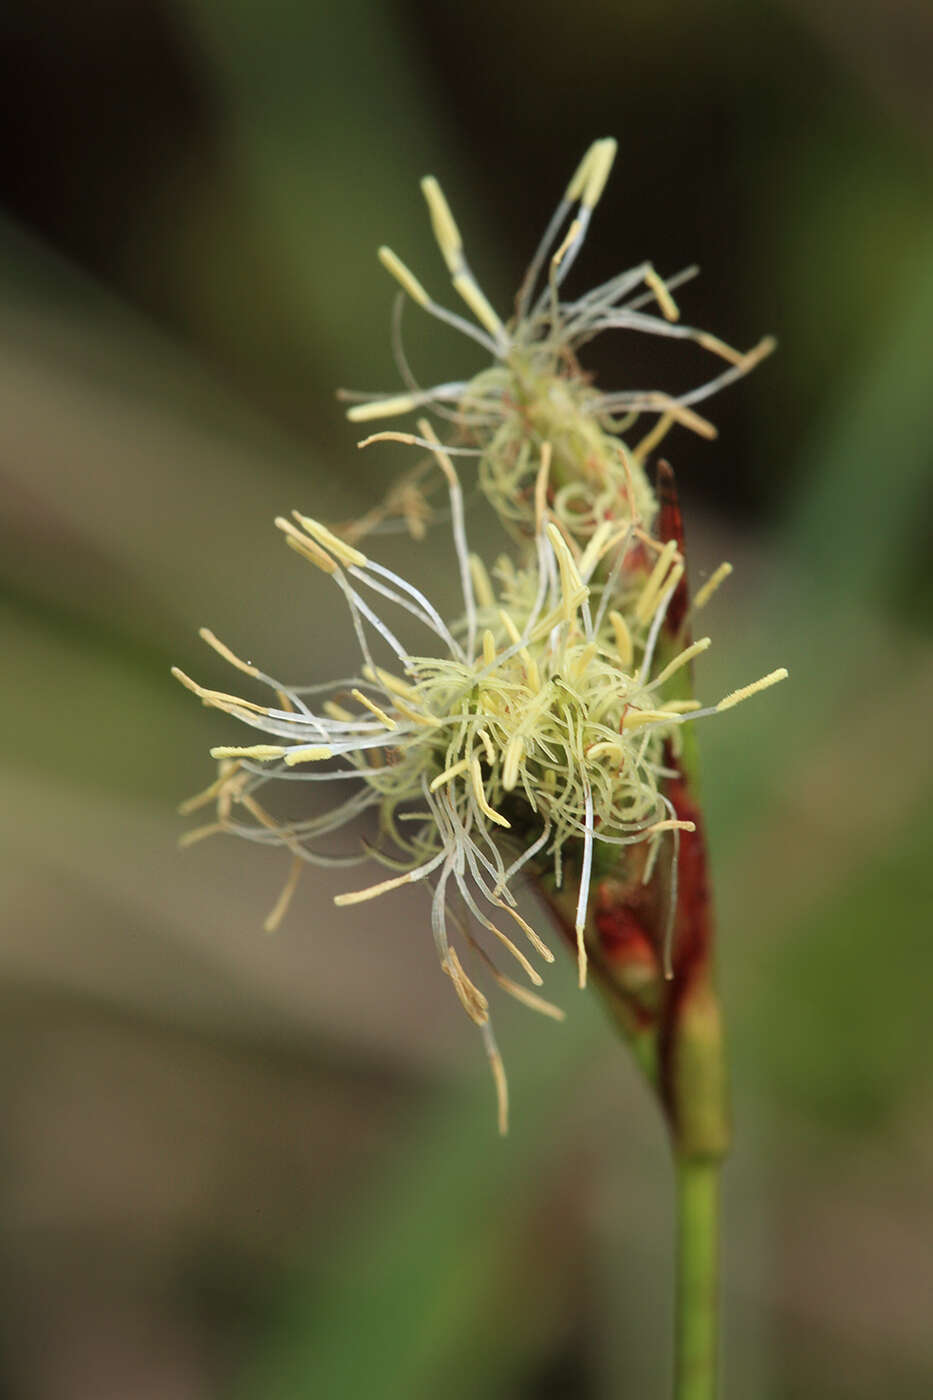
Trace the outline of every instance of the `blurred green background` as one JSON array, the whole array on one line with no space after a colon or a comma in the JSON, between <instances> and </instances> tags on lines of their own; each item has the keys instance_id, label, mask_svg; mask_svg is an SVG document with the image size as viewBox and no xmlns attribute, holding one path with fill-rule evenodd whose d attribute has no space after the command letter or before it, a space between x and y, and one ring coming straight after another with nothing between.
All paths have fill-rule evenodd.
<instances>
[{"instance_id":1,"label":"blurred green background","mask_svg":"<svg viewBox=\"0 0 933 1400\"><path fill-rule=\"evenodd\" d=\"M353 670L351 637L326 583L281 546L271 518L293 506L338 521L372 504L407 458L389 447L359 454L333 388L395 388L388 333L392 291L373 253L386 240L439 292L445 284L416 183L430 169L444 182L484 287L504 311L543 224L588 141L616 134L619 162L573 279L579 289L648 256L665 273L697 260L704 275L680 294L685 318L745 347L774 331L781 353L711 406L719 442L672 436L696 578L727 556L737 573L708 615L716 644L698 679L712 697L782 663L792 681L702 732L731 1044L737 1141L725 1180L725 1394L731 1397L927 1397L931 1392L931 912L928 712L933 694L928 545L933 431L933 13L925 0L498 3L459 6L293 0L7 0L0 21L4 123L0 233L0 611L3 719L0 1196L0 1395L42 1400L336 1397L663 1397L669 1380L670 1174L658 1117L600 1015L559 962L544 989L570 1013L561 1027L506 1004L495 1009L513 1092L512 1136L500 1143L481 1048L437 967L419 892L338 913L329 901L341 878L306 879L274 940L260 932L288 859L226 841L177 852L175 803L210 780L209 745L237 734L169 680L172 661L217 686L229 679L194 631L202 623L274 673L309 682ZM682 388L704 368L687 346L618 339L595 347L590 363L607 385ZM409 311L406 343L425 382L478 367L469 350ZM443 525L419 548L387 535L379 553L453 605Z\"/></svg>"}]
</instances>

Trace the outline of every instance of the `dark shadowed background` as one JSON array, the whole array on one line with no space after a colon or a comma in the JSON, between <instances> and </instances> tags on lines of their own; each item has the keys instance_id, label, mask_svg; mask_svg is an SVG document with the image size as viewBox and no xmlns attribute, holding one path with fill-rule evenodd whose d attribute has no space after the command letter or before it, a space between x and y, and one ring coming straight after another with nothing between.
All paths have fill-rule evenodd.
<instances>
[{"instance_id":1,"label":"dark shadowed background","mask_svg":"<svg viewBox=\"0 0 933 1400\"><path fill-rule=\"evenodd\" d=\"M720 440L671 435L696 578L727 556L737 572L708 614L715 645L698 678L711 697L784 663L791 682L702 732L731 1043L737 1141L725 1182L726 1396L781 1400L927 1397L931 1390L931 988L929 524L933 430L933 14L925 0L724 0L430 5L372 0L8 0L0 17L0 610L3 724L0 1018L0 1395L38 1400L360 1397L663 1397L669 1378L669 1168L657 1115L599 1013L559 961L544 989L570 1012L563 1027L503 1005L496 1020L514 1091L512 1136L498 1142L483 1054L435 962L423 895L334 910L340 875L306 878L277 937L261 933L288 858L221 840L178 852L176 802L210 780L209 744L238 741L235 723L201 708L168 677L172 661L214 686L229 679L195 634L203 623L273 673L311 682L354 669L352 636L326 582L284 549L271 520L293 506L337 522L371 505L407 459L400 448L358 453L333 389L396 387L388 337L392 289L373 252L387 241L437 290L445 283L416 182L428 170L443 180L485 289L503 312L556 199L590 139L616 134L620 158L573 278L578 289L648 257L666 274L696 260L704 273L680 294L685 318L745 348L771 330L781 353L710 406ZM589 364L608 386L686 388L704 368L688 346L621 337L595 346ZM410 310L405 329L414 369L427 383L480 367L469 351ZM456 605L442 526L420 547L386 536L379 555Z\"/></svg>"}]
</instances>

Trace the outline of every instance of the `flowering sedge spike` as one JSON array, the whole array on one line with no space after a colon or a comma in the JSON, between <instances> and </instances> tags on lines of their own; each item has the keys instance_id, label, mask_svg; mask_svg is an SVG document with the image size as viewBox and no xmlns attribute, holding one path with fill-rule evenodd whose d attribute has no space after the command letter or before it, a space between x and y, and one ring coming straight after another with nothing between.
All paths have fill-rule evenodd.
<instances>
[{"instance_id":1,"label":"flowering sedge spike","mask_svg":"<svg viewBox=\"0 0 933 1400\"><path fill-rule=\"evenodd\" d=\"M576 259L617 153L615 140L603 139L592 144L571 180L527 269L510 319L501 319L482 291L466 261L460 233L438 182L429 176L422 183L435 236L455 289L473 319L441 306L390 247L378 250L381 262L400 287L399 313L406 298L478 343L492 362L472 379L421 387L414 380L398 336L395 356L407 390L397 395L343 395L356 401L347 412L353 422L364 423L430 409L451 424L453 451L477 458L479 484L511 532L526 541L534 534L534 479L543 445L551 451L551 508L558 525L584 544L602 520L637 520L650 527L656 505L643 462L676 423L706 437L715 437L716 428L696 411L696 406L755 366L775 347L770 336L743 354L713 335L681 324L672 292L697 272L691 267L664 279L645 261L572 300L564 298L563 284ZM581 371L577 354L591 339L607 330L628 330L692 341L726 363L727 367L691 391L675 395L647 388L604 393ZM396 434L377 433L365 443Z\"/></svg>"},{"instance_id":2,"label":"flowering sedge spike","mask_svg":"<svg viewBox=\"0 0 933 1400\"><path fill-rule=\"evenodd\" d=\"M464 612L449 625L423 592L308 516L276 520L289 546L327 575L344 597L361 654L359 675L322 687L285 684L243 661L206 629L201 636L230 664L275 694L274 705L203 687L176 669L178 679L210 706L263 733L261 743L214 747L219 777L183 810L215 805L215 820L188 833L187 842L223 831L286 849L293 855L286 886L266 925L280 922L304 865L343 866L374 860L390 874L337 895L337 906L361 903L417 882L431 891L430 922L440 963L466 1012L481 1029L496 1082L503 1130L506 1116L505 1077L490 1025L488 1000L464 967L471 954L509 994L556 1019L563 1013L532 991L543 983L538 964L554 960L545 942L516 909L515 883L522 869L550 870L555 887L561 888L566 855L579 874L572 898L580 983L585 984L590 885L632 847L643 851L642 868L654 867L664 849L675 866L680 835L695 830L666 794L685 726L737 703L787 674L779 671L707 708L671 692L672 685L710 638L682 646L658 662L658 640L684 571L678 550L652 540L629 519L603 521L582 550L547 501L548 447L536 467L533 555L518 567L504 556L490 575L468 546L458 474L426 421L419 428L446 480ZM281 819L266 803L286 781L334 783L342 796L329 811L303 819ZM426 653L403 643L375 607L374 593L430 637ZM362 850L333 850L331 838L369 816L374 831ZM517 967L520 982L503 973L490 953L491 939ZM627 568L634 550L651 568Z\"/></svg>"}]
</instances>

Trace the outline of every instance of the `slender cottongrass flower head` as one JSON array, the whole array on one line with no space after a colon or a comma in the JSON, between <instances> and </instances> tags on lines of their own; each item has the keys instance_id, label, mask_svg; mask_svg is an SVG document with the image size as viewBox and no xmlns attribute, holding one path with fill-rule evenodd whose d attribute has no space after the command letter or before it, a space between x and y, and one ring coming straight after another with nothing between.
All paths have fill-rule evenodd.
<instances>
[{"instance_id":1,"label":"slender cottongrass flower head","mask_svg":"<svg viewBox=\"0 0 933 1400\"><path fill-rule=\"evenodd\" d=\"M320 688L282 683L240 659L206 629L201 636L229 662L275 694L272 706L201 686L176 669L175 675L205 703L262 732L262 743L211 749L220 766L217 780L183 810L215 804L215 820L188 833L187 842L222 831L292 852L292 870L266 927L280 922L304 864L331 866L374 861L391 874L337 896L336 905L356 904L417 882L430 890L430 921L438 956L467 1014L481 1029L498 1088L500 1125L506 1127L506 1078L490 1025L488 998L464 968L471 956L504 991L553 1018L564 1014L532 990L543 983L536 962L554 960L546 943L516 907L516 879L526 869L562 884L564 852L572 848L578 879L575 923L581 987L586 977L585 927L592 879L631 846L647 843L646 880L667 841L673 917L679 835L694 823L680 819L664 791L666 754L676 753L682 725L723 710L783 677L780 670L708 707L668 695L668 682L709 645L709 637L683 646L660 667L654 663L660 629L684 571L675 545L660 545L635 518L603 519L582 548L551 507L551 445L542 445L533 490L533 556L518 565L505 555L489 570L467 544L461 486L453 463L426 420L418 428L446 482L464 613L448 624L423 592L308 516L277 520L289 546L328 575L344 597L361 654L359 674ZM267 806L266 791L296 781L332 784L342 795L324 814L285 820ZM416 620L429 642L424 654L404 645L376 608L377 599ZM355 851L330 850L332 836L369 817L372 831ZM501 949L517 978L504 973L492 953ZM648 565L632 571L633 554Z\"/></svg>"},{"instance_id":2,"label":"slender cottongrass flower head","mask_svg":"<svg viewBox=\"0 0 933 1400\"><path fill-rule=\"evenodd\" d=\"M579 253L614 160L617 142L603 138L590 146L559 203L524 276L511 318L502 320L485 295L467 262L460 233L438 181L431 175L421 181L435 236L456 292L474 319L469 319L439 304L400 258L388 247L379 248L379 259L401 287L395 318L395 358L407 389L401 394L344 394L355 401L347 413L353 422L366 422L427 409L450 425L449 451L477 458L479 484L508 528L527 543L534 535L533 486L543 445L551 451L552 510L560 526L584 542L603 519L653 521L654 497L643 467L648 456L676 423L709 438L717 431L694 407L749 371L775 347L770 336L743 354L715 336L682 324L672 292L698 272L693 266L664 278L646 261L569 301L562 287ZM627 330L693 341L728 366L693 390L677 395L646 389L601 392L580 367L578 353L591 339L608 330ZM412 374L402 345L400 316L406 298L477 343L492 361L472 379L420 387ZM377 433L362 443L395 438L424 445L423 435ZM644 416L651 420L646 432L640 425Z\"/></svg>"}]
</instances>

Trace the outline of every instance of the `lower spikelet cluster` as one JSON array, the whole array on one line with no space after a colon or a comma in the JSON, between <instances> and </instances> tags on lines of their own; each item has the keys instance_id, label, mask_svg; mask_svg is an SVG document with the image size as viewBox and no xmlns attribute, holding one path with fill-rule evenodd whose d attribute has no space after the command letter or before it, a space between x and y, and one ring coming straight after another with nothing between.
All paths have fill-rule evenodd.
<instances>
[{"instance_id":1,"label":"lower spikelet cluster","mask_svg":"<svg viewBox=\"0 0 933 1400\"><path fill-rule=\"evenodd\" d=\"M587 913L592 880L624 863L626 847L646 844L641 878L648 883L660 857L670 861L664 967L669 974L680 834L694 824L679 818L665 790L686 724L722 711L786 676L781 669L705 708L684 685L690 664L711 639L690 640L690 622L730 570L724 563L674 623L672 599L685 599L684 559L675 543L655 537L656 502L643 466L647 454L674 423L711 431L689 405L753 365L771 345L740 355L709 335L679 327L668 283L646 263L569 304L558 295L611 165L614 142L596 142L580 166L529 269L510 324L501 322L469 272L455 223L435 180L424 185L434 227L455 287L477 319L477 326L438 306L390 249L379 255L410 298L483 344L495 362L469 382L367 400L349 411L356 421L426 406L454 421L454 442L442 445L428 418L412 433L377 433L427 448L425 462L356 527L337 534L298 512L276 522L290 547L329 576L343 596L360 651L359 675L323 686L286 685L243 661L206 629L201 635L228 662L274 694L274 704L205 688L176 670L176 676L204 702L263 732L262 743L214 747L219 776L182 810L215 806L215 819L187 833L186 843L223 831L291 851L292 869L266 927L279 925L305 864L338 866L373 860L388 872L384 879L336 896L337 905L360 903L417 882L430 890L430 921L440 962L468 1015L481 1028L498 1087L500 1126L505 1129L508 1094L485 995L464 967L471 957L505 991L553 1018L564 1014L532 990L543 983L536 962L554 960L545 942L517 908L516 883L522 871L562 886L568 865L578 883L575 924L580 985L585 985ZM691 395L599 394L576 366L578 346L610 325L688 337L729 361L730 369ZM463 613L448 622L421 589L366 555L355 545L396 513L419 539L431 512L420 486L431 467L446 487ZM468 544L456 454L476 458L480 486L518 545L489 569ZM339 798L325 811L284 817L297 782L326 784ZM658 416L649 433L631 446L622 435L644 411ZM536 301L533 292L549 249L575 208ZM352 850L333 850L334 835L360 827L365 833ZM503 950L521 979L503 973L492 951ZM660 306L660 320L639 310L651 298Z\"/></svg>"},{"instance_id":2,"label":"lower spikelet cluster","mask_svg":"<svg viewBox=\"0 0 933 1400\"><path fill-rule=\"evenodd\" d=\"M706 637L684 647L659 671L652 668L659 631L684 566L672 545L662 547L630 523L622 528L606 520L581 552L541 505L534 568L518 570L505 555L494 570L498 591L480 559L466 550L459 483L443 448L434 448L448 479L465 612L449 628L424 594L306 516L277 521L291 547L329 574L343 593L361 646L361 675L336 684L315 709L307 689L283 684L243 662L206 630L201 634L226 660L276 692L276 707L205 688L175 672L204 702L283 742L215 747L219 779L184 809L216 803L216 821L189 832L187 842L222 831L291 850L293 869L266 927L274 928L283 916L303 864L338 865L371 859L398 873L337 897L337 905L355 904L414 882L432 882L431 922L439 957L470 1017L484 1029L494 1066L500 1063L490 1035L487 1000L469 977L451 937L451 920L498 983L525 1003L556 1017L559 1010L504 974L468 926L471 921L502 946L534 987L543 981L527 951L551 962L550 949L517 909L513 885L522 867L550 865L557 885L562 881L562 852L569 841L582 848L576 925L581 986L586 973L585 924L594 853L649 841L646 880L666 837L676 875L677 833L693 825L679 820L663 791L665 747L677 746L679 726L745 699L741 691L704 710L697 701L665 697L667 682L710 644ZM321 815L283 822L259 802L258 792L282 779L335 782L356 778L352 794ZM374 591L416 618L440 646L432 656L409 652L360 591ZM376 830L358 854L328 852L320 844L370 813ZM632 554L652 560L629 598L614 578ZM539 504L547 500L547 453L535 482ZM394 654L394 669L378 664L371 649L378 642ZM749 694L781 678L778 671L746 690ZM455 896L466 919L453 913ZM505 916L513 937L498 925Z\"/></svg>"}]
</instances>

